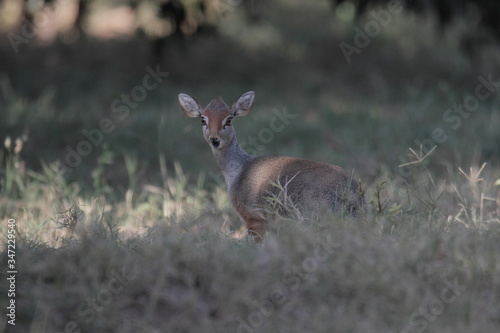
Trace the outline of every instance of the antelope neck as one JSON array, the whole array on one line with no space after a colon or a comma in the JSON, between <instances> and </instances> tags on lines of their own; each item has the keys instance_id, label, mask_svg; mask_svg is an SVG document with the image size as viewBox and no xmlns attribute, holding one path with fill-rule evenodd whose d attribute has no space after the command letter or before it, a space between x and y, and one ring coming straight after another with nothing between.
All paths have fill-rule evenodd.
<instances>
[{"instance_id":1,"label":"antelope neck","mask_svg":"<svg viewBox=\"0 0 500 333\"><path fill-rule=\"evenodd\" d=\"M230 193L233 185L238 178L242 171L244 166L250 161L254 158L242 149L237 140L234 136L227 145L219 149L213 148L212 146L212 151L225 179L226 184L228 189Z\"/></svg>"}]
</instances>

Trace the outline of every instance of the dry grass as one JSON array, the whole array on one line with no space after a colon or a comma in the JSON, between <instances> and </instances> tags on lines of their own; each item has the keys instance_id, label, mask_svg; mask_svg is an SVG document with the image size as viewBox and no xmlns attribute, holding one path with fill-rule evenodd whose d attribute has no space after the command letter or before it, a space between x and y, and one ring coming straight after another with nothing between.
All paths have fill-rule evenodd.
<instances>
[{"instance_id":1,"label":"dry grass","mask_svg":"<svg viewBox=\"0 0 500 333\"><path fill-rule=\"evenodd\" d=\"M426 192L430 198L417 196L407 187L406 203L390 192L404 190L392 179L367 194L373 211L353 218L340 215L324 216L319 219L305 219L295 212L278 215L268 222L269 231L263 244L256 245L239 230L238 218L227 204L218 204L225 195L221 187L209 193L185 184L181 170L167 182L167 188L153 191L146 186L139 203L110 202L98 197L87 200L77 194L70 205L61 187L40 183L37 190L60 194L45 199L44 206L61 208L51 214L42 210L34 216L36 202L23 208L24 213L9 212L17 221L17 262L19 273L17 283L17 332L57 332L76 329L97 332L207 332L300 332L304 331L401 332L494 332L499 324L498 312L500 277L500 224L497 206L487 201L498 189L485 166L481 171L483 178L445 185L437 192ZM162 205L177 208L168 216L163 216ZM2 271L6 271L6 252L1 255ZM436 180L429 179L423 186L432 188ZM449 208L455 213L447 216L441 212ZM43 179L43 175L32 172L32 177ZM186 194L176 198L177 190ZM7 287L2 278L2 291Z\"/></svg>"}]
</instances>

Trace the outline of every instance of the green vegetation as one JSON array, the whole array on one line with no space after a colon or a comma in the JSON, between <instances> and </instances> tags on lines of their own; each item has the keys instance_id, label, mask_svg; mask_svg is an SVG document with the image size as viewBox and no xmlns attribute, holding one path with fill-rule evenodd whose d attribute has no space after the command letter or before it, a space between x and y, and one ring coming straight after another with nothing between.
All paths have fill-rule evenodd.
<instances>
[{"instance_id":1,"label":"green vegetation","mask_svg":"<svg viewBox=\"0 0 500 333\"><path fill-rule=\"evenodd\" d=\"M71 45L57 43L42 48L34 43L14 54L5 38L0 41L0 141L11 140L0 156L0 231L8 238L8 219L16 220L16 327L7 324L7 246L0 252L0 331L21 332L281 332L497 332L500 325L500 99L500 48L478 44L475 55L464 56L458 43L464 27L459 24L442 35L436 33L432 21L400 14L347 64L339 47L341 41L353 42L352 22L335 20L327 2L273 1L266 5L266 21L249 23L237 7L222 19L219 36L201 36L185 41L171 40L160 63L150 61L150 41L139 36L131 40L104 42L84 38ZM231 206L224 185L196 120L186 118L177 103L177 93L188 93L204 105L219 94L228 104L248 89L256 91L256 102L249 116L234 121L239 140L259 154L281 154L334 163L353 170L366 189L367 213L354 217L331 215L313 221L295 213L270 218L268 236L261 246L254 244ZM270 119L284 113L295 117L283 118L269 140ZM489 96L470 105L480 84L483 95L491 88ZM481 83L491 77L494 85Z\"/></svg>"}]
</instances>

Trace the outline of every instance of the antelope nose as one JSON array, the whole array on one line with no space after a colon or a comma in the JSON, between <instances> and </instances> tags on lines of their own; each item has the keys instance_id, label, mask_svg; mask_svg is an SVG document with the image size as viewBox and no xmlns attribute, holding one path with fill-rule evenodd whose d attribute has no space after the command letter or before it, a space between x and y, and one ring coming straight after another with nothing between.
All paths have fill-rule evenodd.
<instances>
[{"instance_id":1,"label":"antelope nose","mask_svg":"<svg viewBox=\"0 0 500 333\"><path fill-rule=\"evenodd\" d=\"M220 139L216 137L211 137L210 140L212 144L212 145L214 148L218 148L220 144Z\"/></svg>"}]
</instances>

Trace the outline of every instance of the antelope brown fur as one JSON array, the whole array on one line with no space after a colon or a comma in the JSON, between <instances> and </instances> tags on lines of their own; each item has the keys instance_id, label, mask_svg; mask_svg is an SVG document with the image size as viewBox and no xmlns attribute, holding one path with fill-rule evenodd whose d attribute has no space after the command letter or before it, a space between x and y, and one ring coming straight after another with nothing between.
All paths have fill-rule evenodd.
<instances>
[{"instance_id":1,"label":"antelope brown fur","mask_svg":"<svg viewBox=\"0 0 500 333\"><path fill-rule=\"evenodd\" d=\"M261 241L264 234L265 214L262 208L266 203L266 198L278 196L280 190L277 184L286 185L286 194L301 211L314 212L320 212L325 209L344 209L352 213L360 207L363 201L359 184L339 166L297 158L278 156L264 156L254 157L245 152L238 143L232 121L235 117L247 115L252 108L255 96L254 91L243 94L230 109L220 97L213 100L204 108L191 97L185 94L179 94L179 102L186 115L193 118L201 118L204 138L208 143L223 174L233 206L244 220L248 231L256 241Z\"/></svg>"}]
</instances>

